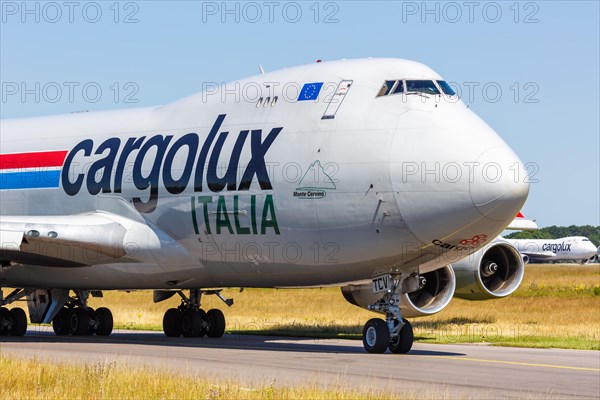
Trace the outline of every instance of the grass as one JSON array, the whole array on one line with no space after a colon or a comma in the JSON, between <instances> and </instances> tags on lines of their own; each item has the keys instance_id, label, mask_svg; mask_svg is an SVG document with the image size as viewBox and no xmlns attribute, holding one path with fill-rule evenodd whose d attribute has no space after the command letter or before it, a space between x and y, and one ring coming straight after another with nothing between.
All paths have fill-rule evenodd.
<instances>
[{"instance_id":1,"label":"grass","mask_svg":"<svg viewBox=\"0 0 600 400\"><path fill-rule=\"evenodd\" d=\"M600 265L580 266L563 265L549 266L527 265L523 282L517 292L504 299L477 302L454 299L446 309L436 315L412 320L417 341L429 343L486 343L495 345L529 347L547 347L600 350ZM213 295L203 298L203 309L220 308L227 318L228 332L317 337L359 338L365 321L377 315L345 302L338 287L317 289L247 289L242 292L231 288L223 291L224 296L235 298L235 305L229 308ZM179 305L178 296L157 304L152 303L152 291L128 292L105 292L105 298L93 298L89 303L94 308L106 306L112 309L117 328L161 330L164 310Z\"/></svg>"},{"instance_id":2,"label":"grass","mask_svg":"<svg viewBox=\"0 0 600 400\"><path fill-rule=\"evenodd\" d=\"M58 363L36 360L23 360L0 355L0 374L2 381L0 388L0 398L5 399L146 399L186 399L190 398L211 400L228 399L373 399L381 398L392 399L410 399L423 398L423 393L404 393L363 389L352 389L339 384L324 388L308 384L292 387L284 387L271 383L256 385L245 385L233 379L225 379L199 375L180 376L157 368L133 367L114 363L100 362L93 364ZM433 391L431 395L424 394L425 398L435 398Z\"/></svg>"}]
</instances>

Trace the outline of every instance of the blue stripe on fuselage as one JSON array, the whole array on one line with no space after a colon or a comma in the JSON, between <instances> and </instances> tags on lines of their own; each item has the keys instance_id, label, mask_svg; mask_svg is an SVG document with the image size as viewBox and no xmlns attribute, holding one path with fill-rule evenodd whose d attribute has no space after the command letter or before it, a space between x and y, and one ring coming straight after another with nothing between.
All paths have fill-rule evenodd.
<instances>
[{"instance_id":1,"label":"blue stripe on fuselage","mask_svg":"<svg viewBox=\"0 0 600 400\"><path fill-rule=\"evenodd\" d=\"M61 170L43 170L39 171L30 171L20 172L0 173L0 190L21 189L51 188L55 188L59 187Z\"/></svg>"}]
</instances>

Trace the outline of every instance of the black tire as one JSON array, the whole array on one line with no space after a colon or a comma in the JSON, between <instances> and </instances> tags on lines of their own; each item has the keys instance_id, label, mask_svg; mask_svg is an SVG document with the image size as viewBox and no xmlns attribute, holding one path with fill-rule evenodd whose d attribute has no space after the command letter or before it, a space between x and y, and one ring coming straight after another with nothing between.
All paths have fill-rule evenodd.
<instances>
[{"instance_id":1,"label":"black tire","mask_svg":"<svg viewBox=\"0 0 600 400\"><path fill-rule=\"evenodd\" d=\"M87 310L79 307L70 310L68 321L69 329L69 333L76 336L83 336L88 334L91 320L90 316Z\"/></svg>"},{"instance_id":2,"label":"black tire","mask_svg":"<svg viewBox=\"0 0 600 400\"><path fill-rule=\"evenodd\" d=\"M392 353L400 354L404 354L408 353L411 349L413 344L414 339L412 326L408 320L403 319L404 324L399 334L398 338L390 340L389 348Z\"/></svg>"},{"instance_id":3,"label":"black tire","mask_svg":"<svg viewBox=\"0 0 600 400\"><path fill-rule=\"evenodd\" d=\"M207 335L208 327L208 318L206 313L203 309L199 309L198 312L199 316L201 320L201 327L199 332L198 337L203 337Z\"/></svg>"},{"instance_id":4,"label":"black tire","mask_svg":"<svg viewBox=\"0 0 600 400\"><path fill-rule=\"evenodd\" d=\"M84 335L92 335L95 333L96 327L95 319L96 317L95 311L92 307L88 307L85 309L90 319L90 322L87 331Z\"/></svg>"},{"instance_id":5,"label":"black tire","mask_svg":"<svg viewBox=\"0 0 600 400\"><path fill-rule=\"evenodd\" d=\"M173 308L166 310L163 319L163 331L167 337L177 337L181 336L182 332L182 326L181 322L182 314L180 310Z\"/></svg>"},{"instance_id":6,"label":"black tire","mask_svg":"<svg viewBox=\"0 0 600 400\"><path fill-rule=\"evenodd\" d=\"M373 318L366 323L363 329L362 339L365 350L370 353L384 353L388 347L390 340L390 336L388 327L385 321L377 318Z\"/></svg>"},{"instance_id":7,"label":"black tire","mask_svg":"<svg viewBox=\"0 0 600 400\"><path fill-rule=\"evenodd\" d=\"M219 338L223 336L225 331L226 325L225 317L221 310L217 309L212 309L207 312L206 316L207 320L207 336L211 338Z\"/></svg>"},{"instance_id":8,"label":"black tire","mask_svg":"<svg viewBox=\"0 0 600 400\"><path fill-rule=\"evenodd\" d=\"M52 326L55 334L59 336L69 335L69 318L70 310L64 306L56 315L52 321Z\"/></svg>"},{"instance_id":9,"label":"black tire","mask_svg":"<svg viewBox=\"0 0 600 400\"><path fill-rule=\"evenodd\" d=\"M202 324L203 322L200 315L197 310L187 309L183 311L181 318L181 329L183 337L198 337L202 328Z\"/></svg>"},{"instance_id":10,"label":"black tire","mask_svg":"<svg viewBox=\"0 0 600 400\"><path fill-rule=\"evenodd\" d=\"M96 330L96 335L101 336L107 336L111 334L113 329L113 316L111 311L108 308L102 307L95 310L95 317L98 323Z\"/></svg>"},{"instance_id":11,"label":"black tire","mask_svg":"<svg viewBox=\"0 0 600 400\"><path fill-rule=\"evenodd\" d=\"M20 308L14 308L9 311L10 317L12 321L12 327L10 331L10 336L24 336L27 330L27 318L26 314L24 310Z\"/></svg>"},{"instance_id":12,"label":"black tire","mask_svg":"<svg viewBox=\"0 0 600 400\"><path fill-rule=\"evenodd\" d=\"M10 331L9 327L10 323L10 314L9 310L5 307L1 307L0 310L0 336L5 336L9 335Z\"/></svg>"}]
</instances>

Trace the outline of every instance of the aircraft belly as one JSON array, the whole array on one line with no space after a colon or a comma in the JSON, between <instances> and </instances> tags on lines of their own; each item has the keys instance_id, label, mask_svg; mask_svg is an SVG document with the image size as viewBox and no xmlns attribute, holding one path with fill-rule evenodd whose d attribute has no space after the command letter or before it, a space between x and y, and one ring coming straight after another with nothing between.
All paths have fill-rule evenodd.
<instances>
[{"instance_id":1,"label":"aircraft belly","mask_svg":"<svg viewBox=\"0 0 600 400\"><path fill-rule=\"evenodd\" d=\"M19 287L51 287L55 288L109 290L114 289L166 289L178 287L172 283L177 281L178 275L188 281L192 279L203 287L214 287L214 282L205 275L201 276L196 269L190 268L186 270L179 268L183 274L174 274L170 272L165 272L161 266L149 264L112 264L73 268L59 268L29 265L8 267L3 267L0 276L0 282L6 282L2 286ZM182 278L179 282L183 282Z\"/></svg>"}]
</instances>

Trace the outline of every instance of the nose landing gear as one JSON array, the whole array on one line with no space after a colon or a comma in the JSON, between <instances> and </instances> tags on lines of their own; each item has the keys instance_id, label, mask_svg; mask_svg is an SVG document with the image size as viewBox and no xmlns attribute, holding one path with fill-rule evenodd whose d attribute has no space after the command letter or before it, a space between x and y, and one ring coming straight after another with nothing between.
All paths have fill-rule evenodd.
<instances>
[{"instance_id":1,"label":"nose landing gear","mask_svg":"<svg viewBox=\"0 0 600 400\"><path fill-rule=\"evenodd\" d=\"M386 292L384 296L375 303L369 306L370 310L384 313L386 317L385 321L378 318L374 318L370 320L364 325L362 337L365 350L370 353L384 353L388 348L392 353L403 354L408 353L412 347L414 338L412 327L409 321L402 318L400 308L400 296L397 291L400 286L400 279L391 279L391 286Z\"/></svg>"}]
</instances>

